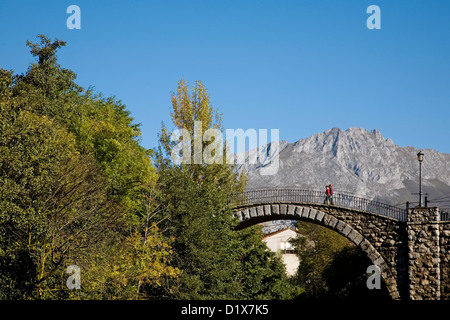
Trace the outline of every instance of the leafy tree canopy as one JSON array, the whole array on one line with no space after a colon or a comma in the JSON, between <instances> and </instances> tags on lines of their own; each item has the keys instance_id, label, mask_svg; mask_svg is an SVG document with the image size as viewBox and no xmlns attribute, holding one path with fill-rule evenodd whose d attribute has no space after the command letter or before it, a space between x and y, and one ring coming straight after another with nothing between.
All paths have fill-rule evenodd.
<instances>
[{"instance_id":1,"label":"leafy tree canopy","mask_svg":"<svg viewBox=\"0 0 450 320\"><path fill-rule=\"evenodd\" d=\"M66 43L57 39L53 41L40 34L38 43L26 42L37 61L32 63L25 74L15 75L13 71L0 69L0 297L5 298L143 298L142 286L160 288L166 285L168 279L178 277L178 270L170 266L171 254L170 239L165 238L158 230L150 214L155 207L150 197L158 176L150 158L150 151L139 145L140 131L123 104L113 98L105 98L100 94L95 95L91 89L85 90L75 83L76 76L73 71L62 68L57 62L56 54ZM67 277L65 270L71 263L81 267L84 291L69 291L65 284ZM116 288L111 283L121 283Z\"/></svg>"}]
</instances>

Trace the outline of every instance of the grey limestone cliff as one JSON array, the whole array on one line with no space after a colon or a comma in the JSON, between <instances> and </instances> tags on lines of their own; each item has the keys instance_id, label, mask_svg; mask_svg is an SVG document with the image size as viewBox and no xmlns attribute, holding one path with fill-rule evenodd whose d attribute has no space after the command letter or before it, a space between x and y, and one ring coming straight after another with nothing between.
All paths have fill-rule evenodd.
<instances>
[{"instance_id":1,"label":"grey limestone cliff","mask_svg":"<svg viewBox=\"0 0 450 320\"><path fill-rule=\"evenodd\" d=\"M271 187L294 187L321 190L328 184L332 184L335 190L353 194L370 199L374 199L394 205L404 206L407 200L413 203L418 201L418 196L413 194L418 192L418 184L419 166L416 154L420 151L413 147L401 147L395 144L391 139L387 139L377 130L368 131L362 128L350 128L345 131L338 128L334 128L293 143L282 141L278 142L279 154L279 169L275 175L260 175L263 165L259 164L250 165L248 161L236 167L237 172L246 171L249 177L249 183L248 188ZM429 204L444 207L450 207L450 154L440 153L432 149L424 149L424 161L422 165L423 192L428 194L428 200L440 199L448 195L447 202L438 202ZM255 155L256 149L245 153L246 159ZM270 148L269 144L260 149L263 155Z\"/></svg>"}]
</instances>

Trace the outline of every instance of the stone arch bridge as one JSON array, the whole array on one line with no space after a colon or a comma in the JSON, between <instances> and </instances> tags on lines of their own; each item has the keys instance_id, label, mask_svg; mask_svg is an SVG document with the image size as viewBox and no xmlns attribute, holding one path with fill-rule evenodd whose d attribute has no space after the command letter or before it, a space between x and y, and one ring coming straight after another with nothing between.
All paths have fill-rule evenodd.
<instances>
[{"instance_id":1,"label":"stone arch bridge","mask_svg":"<svg viewBox=\"0 0 450 320\"><path fill-rule=\"evenodd\" d=\"M334 193L333 203L325 203L324 192L289 188L279 189L267 188L252 190L236 195L230 202L236 216L240 221L238 229L262 222L274 220L302 220L318 224L333 230L346 237L365 252L374 265L378 266L389 293L393 299L450 299L450 212L434 207L420 207L405 209L343 193Z\"/></svg>"}]
</instances>

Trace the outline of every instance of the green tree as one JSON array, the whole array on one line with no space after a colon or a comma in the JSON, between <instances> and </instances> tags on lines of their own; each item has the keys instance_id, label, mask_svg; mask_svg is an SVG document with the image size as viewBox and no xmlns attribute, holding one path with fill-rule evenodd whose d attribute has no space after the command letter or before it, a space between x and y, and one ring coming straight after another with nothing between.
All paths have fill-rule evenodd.
<instances>
[{"instance_id":1,"label":"green tree","mask_svg":"<svg viewBox=\"0 0 450 320\"><path fill-rule=\"evenodd\" d=\"M189 171L178 168L164 168L159 171L160 177L161 196L160 200L163 204L164 219L161 223L161 229L165 230L166 234L175 238L173 245L176 256L176 264L182 271L177 287L178 297L182 299L211 299L236 298L240 291L237 281L237 274L239 266L236 252L237 240L233 233L231 213L225 207L225 199L213 183L198 183L193 179Z\"/></svg>"},{"instance_id":2,"label":"green tree","mask_svg":"<svg viewBox=\"0 0 450 320\"><path fill-rule=\"evenodd\" d=\"M176 285L176 297L183 299L215 299L286 298L288 294L283 283L285 277L283 263L269 251L262 241L262 237L254 227L237 233L234 229L237 223L227 202L233 195L245 189L246 177L235 174L232 166L225 164L227 146L223 146L223 162L218 164L195 163L194 158L188 163L174 163L171 154L175 145L167 128L163 125L160 135L160 146L155 152L155 161L159 176L158 185L161 190L159 200L162 210L160 227L167 234L175 238L173 245L177 266L182 272ZM192 138L196 140L195 121L201 121L201 135L211 128L223 130L219 113L212 107L207 91L202 83L198 81L191 91L185 81L180 80L176 93L172 93L172 120L177 128L187 130ZM200 136L201 145L200 149L204 152L212 141L203 141ZM195 154L195 146L191 143L191 157Z\"/></svg>"},{"instance_id":3,"label":"green tree","mask_svg":"<svg viewBox=\"0 0 450 320\"><path fill-rule=\"evenodd\" d=\"M333 231L321 226L305 222L297 222L296 226L299 236L291 242L295 245L297 255L301 261L296 275L292 280L297 284L305 288L305 290L298 298L326 300L335 299L378 299L390 299L385 285L383 282L381 290L368 290L366 283L368 276L366 272L368 266L373 264L364 252L353 244L346 238Z\"/></svg>"},{"instance_id":4,"label":"green tree","mask_svg":"<svg viewBox=\"0 0 450 320\"><path fill-rule=\"evenodd\" d=\"M106 98L99 94L94 94L91 89L85 90L75 83L76 75L73 71L63 68L57 63L56 52L67 43L57 39L53 42L43 35L39 35L40 43L27 42L33 56L37 57L37 61L31 64L26 74L19 76L13 88L12 93L21 108L49 117L75 135L78 150L83 153L92 155L100 165L103 173L107 177L108 185L108 196L119 202L125 207L130 219L138 218L144 207L141 195L151 189L157 178L154 167L151 162L150 151L142 147L139 140L141 133L138 125L133 123L133 119L124 104L112 97Z\"/></svg>"},{"instance_id":5,"label":"green tree","mask_svg":"<svg viewBox=\"0 0 450 320\"><path fill-rule=\"evenodd\" d=\"M171 256L170 239L164 238L152 222L154 203L148 197L155 185L157 177L150 158L150 152L139 145L140 131L121 102L85 91L74 82L76 75L70 70L61 68L56 59L56 52L66 43L57 39L53 42L39 34L40 43L26 42L37 61L31 64L26 74L14 75L12 71L0 69L0 280L0 298L145 298L140 287L161 287L167 280L178 276L178 270L170 266ZM65 268L72 264L80 265L83 275L83 290L69 292L65 284L66 279ZM129 279L117 289L112 289L114 283L124 283L123 279Z\"/></svg>"},{"instance_id":6,"label":"green tree","mask_svg":"<svg viewBox=\"0 0 450 320\"><path fill-rule=\"evenodd\" d=\"M262 240L263 234L260 226L254 226L239 231L239 236L242 247L242 254L240 255L241 269L242 274L240 278L243 288L242 299L256 299L260 300L267 299L271 299L286 300L295 298L304 292L304 289L294 283L287 277L285 267L279 255L269 250L267 246Z\"/></svg>"},{"instance_id":7,"label":"green tree","mask_svg":"<svg viewBox=\"0 0 450 320\"><path fill-rule=\"evenodd\" d=\"M325 296L328 290L328 286L323 274L326 267L333 261L335 254L350 245L349 240L335 232L319 225L300 221L296 222L296 229L298 233L297 237L291 241L294 246L300 262L295 279L296 284L305 289L305 291L302 297L313 298L320 298Z\"/></svg>"},{"instance_id":8,"label":"green tree","mask_svg":"<svg viewBox=\"0 0 450 320\"><path fill-rule=\"evenodd\" d=\"M54 286L55 277L70 256L75 256L86 247L91 247L113 219L116 223L120 212L111 209L110 205L105 202L107 196L103 190L105 183L92 158L79 154L76 149L74 137L47 117L38 115L22 109L15 117L2 112L2 119L14 119L10 122L4 121L0 139L1 160L0 165L1 192L0 213L1 247L5 259L11 262L18 251L22 257L28 257L35 269L24 274L33 274L34 278L27 280L26 286L38 292L41 298L47 293L52 294L51 290L60 290ZM8 106L3 106L2 111L11 110ZM22 277L19 273L13 277Z\"/></svg>"},{"instance_id":9,"label":"green tree","mask_svg":"<svg viewBox=\"0 0 450 320\"><path fill-rule=\"evenodd\" d=\"M126 237L120 241L105 241L95 254L88 255L89 259L84 259L82 263L83 267L86 271L83 275L84 290L69 292L73 298L81 299L85 298L94 299L126 299L169 298L171 279L176 279L181 272L170 265L172 250L170 244L159 234L157 226L153 225L145 236L138 231ZM149 296L149 292L158 292L161 296Z\"/></svg>"}]
</instances>

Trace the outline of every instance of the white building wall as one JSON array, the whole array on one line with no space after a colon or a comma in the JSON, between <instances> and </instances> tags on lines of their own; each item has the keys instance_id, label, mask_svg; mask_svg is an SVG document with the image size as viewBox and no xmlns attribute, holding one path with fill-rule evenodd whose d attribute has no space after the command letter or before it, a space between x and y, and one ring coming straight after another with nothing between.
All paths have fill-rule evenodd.
<instances>
[{"instance_id":1,"label":"white building wall","mask_svg":"<svg viewBox=\"0 0 450 320\"><path fill-rule=\"evenodd\" d=\"M299 264L299 260L296 254L292 253L284 253L283 251L286 249L290 250L290 245L289 240L295 238L297 234L294 230L288 228L268 235L263 238L263 241L265 241L269 249L274 252L281 254L282 259L286 266L286 271L287 275L291 276L295 274L297 270Z\"/></svg>"}]
</instances>

